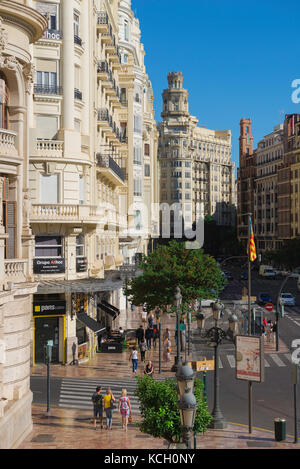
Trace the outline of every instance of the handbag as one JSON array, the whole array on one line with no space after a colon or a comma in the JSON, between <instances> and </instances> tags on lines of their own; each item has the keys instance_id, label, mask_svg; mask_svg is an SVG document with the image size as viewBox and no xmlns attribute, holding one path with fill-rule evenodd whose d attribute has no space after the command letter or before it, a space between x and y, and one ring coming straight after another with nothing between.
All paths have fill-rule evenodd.
<instances>
[{"instance_id":1,"label":"handbag","mask_svg":"<svg viewBox=\"0 0 300 469\"><path fill-rule=\"evenodd\" d=\"M116 409L116 407L113 400L111 399L110 403L110 407L108 407L112 410Z\"/></svg>"},{"instance_id":2,"label":"handbag","mask_svg":"<svg viewBox=\"0 0 300 469\"><path fill-rule=\"evenodd\" d=\"M128 418L128 423L132 423L133 420L131 414Z\"/></svg>"}]
</instances>

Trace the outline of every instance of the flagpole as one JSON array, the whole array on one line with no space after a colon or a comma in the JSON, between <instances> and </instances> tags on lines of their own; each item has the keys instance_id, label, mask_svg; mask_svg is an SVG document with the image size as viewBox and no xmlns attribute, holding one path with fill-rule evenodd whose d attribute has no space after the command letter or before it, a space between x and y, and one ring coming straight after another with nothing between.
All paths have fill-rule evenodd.
<instances>
[{"instance_id":1,"label":"flagpole","mask_svg":"<svg viewBox=\"0 0 300 469\"><path fill-rule=\"evenodd\" d=\"M248 213L248 335L251 336L251 251L250 247L251 233L251 213ZM248 431L251 435L252 431L252 381L249 381L248 384Z\"/></svg>"}]
</instances>

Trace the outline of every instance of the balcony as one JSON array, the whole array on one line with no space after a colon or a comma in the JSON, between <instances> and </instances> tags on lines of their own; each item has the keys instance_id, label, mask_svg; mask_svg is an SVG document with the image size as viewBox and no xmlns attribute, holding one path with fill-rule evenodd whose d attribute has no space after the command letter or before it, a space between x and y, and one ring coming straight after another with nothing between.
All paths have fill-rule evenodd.
<instances>
[{"instance_id":1,"label":"balcony","mask_svg":"<svg viewBox=\"0 0 300 469\"><path fill-rule=\"evenodd\" d=\"M82 47L82 40L79 36L75 35L74 36L74 44L78 45Z\"/></svg>"},{"instance_id":2,"label":"balcony","mask_svg":"<svg viewBox=\"0 0 300 469\"><path fill-rule=\"evenodd\" d=\"M108 155L103 155L97 152L96 156L97 162L97 169L100 170L101 174L105 175L111 182L117 186L123 185L125 180L125 175L123 170L116 162L112 157Z\"/></svg>"},{"instance_id":3,"label":"balcony","mask_svg":"<svg viewBox=\"0 0 300 469\"><path fill-rule=\"evenodd\" d=\"M89 205L65 204L31 204L31 212L30 219L31 223L41 223L45 222L60 223L71 223L78 222L82 221L86 223L95 223L97 219L97 207Z\"/></svg>"},{"instance_id":4,"label":"balcony","mask_svg":"<svg viewBox=\"0 0 300 469\"><path fill-rule=\"evenodd\" d=\"M98 33L108 33L109 31L109 27L108 14L104 11L98 11L97 14L97 25L96 23Z\"/></svg>"},{"instance_id":5,"label":"balcony","mask_svg":"<svg viewBox=\"0 0 300 469\"><path fill-rule=\"evenodd\" d=\"M97 75L99 79L104 80L108 80L109 67L107 61L98 61L97 66Z\"/></svg>"},{"instance_id":6,"label":"balcony","mask_svg":"<svg viewBox=\"0 0 300 469\"><path fill-rule=\"evenodd\" d=\"M49 157L56 158L61 158L63 157L64 147L64 143L63 141L53 140L37 140L36 145L36 156L44 157L45 158Z\"/></svg>"},{"instance_id":7,"label":"balcony","mask_svg":"<svg viewBox=\"0 0 300 469\"><path fill-rule=\"evenodd\" d=\"M27 280L28 270L28 260L20 259L5 259L4 261L4 265L5 281L8 282L12 282L19 283L24 282Z\"/></svg>"},{"instance_id":8,"label":"balcony","mask_svg":"<svg viewBox=\"0 0 300 469\"><path fill-rule=\"evenodd\" d=\"M43 95L57 95L61 96L63 93L63 88L60 86L55 85L35 84L34 87L34 94Z\"/></svg>"},{"instance_id":9,"label":"balcony","mask_svg":"<svg viewBox=\"0 0 300 469\"><path fill-rule=\"evenodd\" d=\"M9 130L4 129L0 129L0 152L1 156L17 156L18 152L15 146L16 137L16 133Z\"/></svg>"}]
</instances>

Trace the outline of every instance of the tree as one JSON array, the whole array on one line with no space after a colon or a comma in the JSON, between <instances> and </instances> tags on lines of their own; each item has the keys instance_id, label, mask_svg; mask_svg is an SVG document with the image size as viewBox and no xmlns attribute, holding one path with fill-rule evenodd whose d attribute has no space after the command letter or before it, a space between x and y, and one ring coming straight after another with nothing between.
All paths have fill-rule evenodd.
<instances>
[{"instance_id":1,"label":"tree","mask_svg":"<svg viewBox=\"0 0 300 469\"><path fill-rule=\"evenodd\" d=\"M173 305L175 289L178 286L181 290L183 306L198 298L215 299L215 297L220 291L223 284L223 277L221 271L214 258L204 253L203 249L186 249L184 243L180 243L176 241L172 241L167 245L161 245L152 253L144 257L138 266L142 271L142 275L131 279L124 289L124 293L129 299L132 304L139 305L146 304L149 311L157 306L163 311L167 311L167 305Z\"/></svg>"},{"instance_id":2,"label":"tree","mask_svg":"<svg viewBox=\"0 0 300 469\"><path fill-rule=\"evenodd\" d=\"M180 441L181 433L181 422L178 404L177 389L177 382L170 378L163 381L156 381L152 378L146 376L142 378L137 377L137 387L135 394L139 399L142 421L138 425L141 431L158 438L164 438L171 443L176 443ZM203 384L201 380L195 378L194 387L194 394L198 403L194 425L194 431L198 433L206 431L211 420L206 401L203 400Z\"/></svg>"},{"instance_id":3,"label":"tree","mask_svg":"<svg viewBox=\"0 0 300 469\"><path fill-rule=\"evenodd\" d=\"M282 245L280 249L273 251L266 251L263 255L264 261L271 262L278 266L292 270L300 266L300 238L293 238L295 239L288 240Z\"/></svg>"}]
</instances>

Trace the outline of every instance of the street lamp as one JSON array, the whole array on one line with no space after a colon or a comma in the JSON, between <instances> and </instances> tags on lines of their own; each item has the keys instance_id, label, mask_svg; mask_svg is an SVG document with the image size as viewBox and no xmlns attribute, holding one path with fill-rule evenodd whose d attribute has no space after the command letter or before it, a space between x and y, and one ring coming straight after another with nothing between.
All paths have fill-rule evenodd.
<instances>
[{"instance_id":1,"label":"street lamp","mask_svg":"<svg viewBox=\"0 0 300 469\"><path fill-rule=\"evenodd\" d=\"M181 347L180 338L180 310L182 302L182 297L181 292L179 287L176 287L175 292L175 297L174 295L175 300L174 302L176 309L177 332L177 351L174 363L171 369L171 371L176 372L177 370L178 365L180 365L182 361L180 354Z\"/></svg>"},{"instance_id":2,"label":"street lamp","mask_svg":"<svg viewBox=\"0 0 300 469\"><path fill-rule=\"evenodd\" d=\"M191 441L197 408L197 402L195 397L193 393L195 374L193 370L187 363L183 363L178 365L176 376L178 384L177 390L178 392L178 404L180 412L182 431L182 438L188 449L192 448L191 447Z\"/></svg>"},{"instance_id":3,"label":"street lamp","mask_svg":"<svg viewBox=\"0 0 300 469\"><path fill-rule=\"evenodd\" d=\"M204 320L199 321L202 327L200 329L200 334L204 338L208 339L208 343L214 347L214 404L212 414L212 419L210 427L216 429L222 429L227 427L227 423L221 412L219 400L220 383L219 380L219 346L224 339L230 340L231 342L235 342L235 337L237 333L238 320L236 315L232 315L228 318L229 322L229 328L226 332L217 325L220 318L223 307L220 303L215 302L211 304L213 311L213 315L215 322L215 326L207 330L204 330Z\"/></svg>"}]
</instances>

